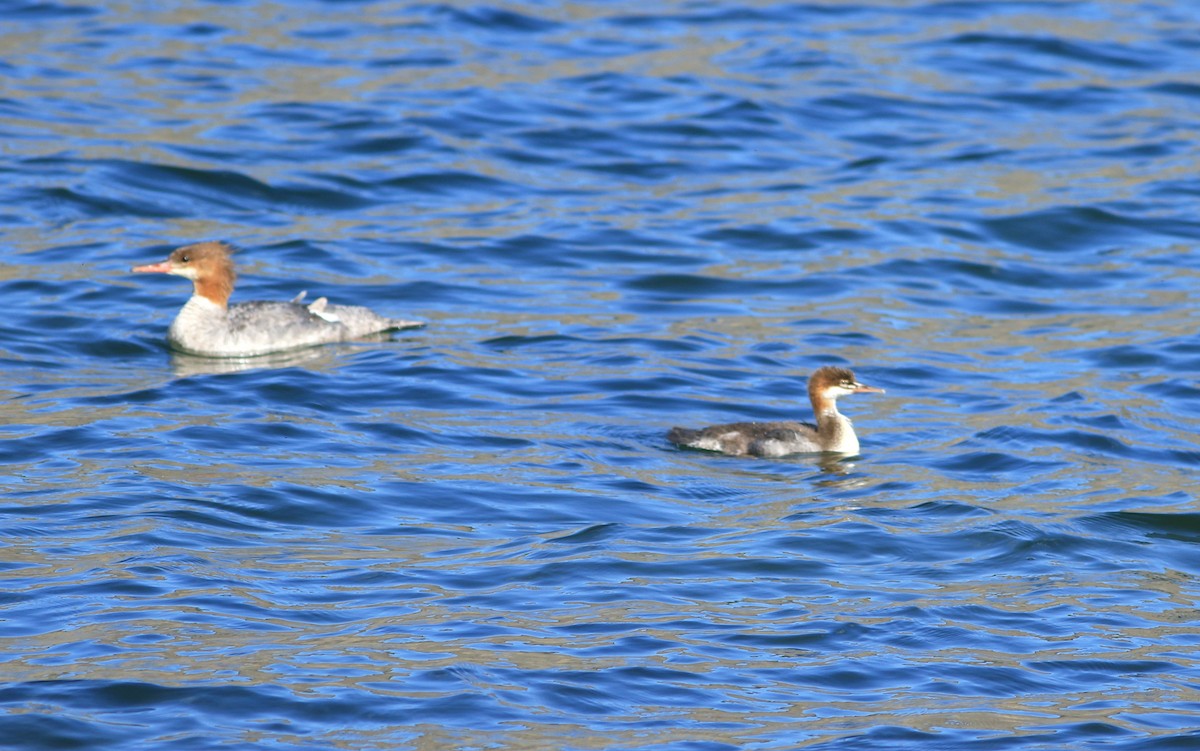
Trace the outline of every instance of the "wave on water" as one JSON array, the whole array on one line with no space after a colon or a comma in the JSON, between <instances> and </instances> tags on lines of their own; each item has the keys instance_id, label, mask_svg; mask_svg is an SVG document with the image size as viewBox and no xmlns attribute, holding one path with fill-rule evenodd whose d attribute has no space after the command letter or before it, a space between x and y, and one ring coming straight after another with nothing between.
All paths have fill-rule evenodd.
<instances>
[{"instance_id":1,"label":"wave on water","mask_svg":"<svg viewBox=\"0 0 1200 751\"><path fill-rule=\"evenodd\" d=\"M1136 749L1196 747L1197 380L1194 115L1200 6L1167 2L658 4L228 3L196 7L9 2L0 16L0 294L7 318L0 328L0 619L0 746L7 748L638 748ZM236 300L291 299L300 291L428 322L422 329L269 357L217 361L171 352L165 331L189 294L188 280L128 271L178 245L211 238L239 246ZM833 363L888 392L838 401L861 439L861 456L727 457L672 446L670 426L813 419L806 378Z\"/></svg>"}]
</instances>

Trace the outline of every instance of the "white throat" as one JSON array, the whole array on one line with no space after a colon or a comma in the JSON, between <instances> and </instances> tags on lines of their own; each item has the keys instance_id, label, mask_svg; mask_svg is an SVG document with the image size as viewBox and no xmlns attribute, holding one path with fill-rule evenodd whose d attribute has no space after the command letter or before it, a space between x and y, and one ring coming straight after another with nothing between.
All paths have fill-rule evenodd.
<instances>
[{"instance_id":1,"label":"white throat","mask_svg":"<svg viewBox=\"0 0 1200 751\"><path fill-rule=\"evenodd\" d=\"M824 450L848 454L857 454L861 448L850 419L840 413L837 409L835 400L830 400L817 416L820 433L828 440L828 444L824 446Z\"/></svg>"}]
</instances>

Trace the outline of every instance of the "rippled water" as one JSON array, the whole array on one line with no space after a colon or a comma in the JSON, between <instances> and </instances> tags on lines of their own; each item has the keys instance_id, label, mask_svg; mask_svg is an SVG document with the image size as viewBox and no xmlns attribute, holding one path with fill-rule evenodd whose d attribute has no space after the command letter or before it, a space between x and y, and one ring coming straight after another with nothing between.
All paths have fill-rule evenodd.
<instances>
[{"instance_id":1,"label":"rippled water","mask_svg":"<svg viewBox=\"0 0 1200 751\"><path fill-rule=\"evenodd\" d=\"M6 748L823 749L1191 749L1200 745L1200 508L1196 505L1200 154L1200 5L1167 1L757 3L29 2L15 1L0 12L0 224L2 500L0 745ZM127 273L180 243L221 237L241 245L238 299L289 298L301 290L429 322L422 330L247 362L181 357L165 348L165 328L189 292L185 281ZM849 398L864 456L846 461L737 459L674 449L663 438L670 425L808 416L803 377L823 363L848 364L888 395Z\"/></svg>"}]
</instances>

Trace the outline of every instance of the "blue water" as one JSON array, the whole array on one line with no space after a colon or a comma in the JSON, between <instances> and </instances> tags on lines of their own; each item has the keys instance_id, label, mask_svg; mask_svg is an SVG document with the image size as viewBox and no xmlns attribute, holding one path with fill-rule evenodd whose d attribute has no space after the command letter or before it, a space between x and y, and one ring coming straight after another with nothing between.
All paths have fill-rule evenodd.
<instances>
[{"instance_id":1,"label":"blue water","mask_svg":"<svg viewBox=\"0 0 1200 751\"><path fill-rule=\"evenodd\" d=\"M0 747L19 749L871 749L1192 749L1200 747L1199 336L1200 4L1147 0L741 3L126 2L0 2L0 583ZM424 330L246 362L185 358L166 349L165 328L189 293L185 280L128 273L182 243L223 238L241 246L238 299L288 299L301 290L429 322ZM855 460L731 458L672 448L663 437L670 425L808 417L804 376L833 362L888 392L844 400L864 446Z\"/></svg>"}]
</instances>

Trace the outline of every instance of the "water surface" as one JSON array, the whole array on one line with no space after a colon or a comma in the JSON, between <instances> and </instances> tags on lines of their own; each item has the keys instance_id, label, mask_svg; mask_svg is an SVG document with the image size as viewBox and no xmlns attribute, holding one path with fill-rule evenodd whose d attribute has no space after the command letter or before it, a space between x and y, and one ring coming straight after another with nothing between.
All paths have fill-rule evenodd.
<instances>
[{"instance_id":1,"label":"water surface","mask_svg":"<svg viewBox=\"0 0 1200 751\"><path fill-rule=\"evenodd\" d=\"M1199 347L1196 310L1200 9L1173 2L551 3L243 2L10 3L0 18L0 294L8 312L0 333L1 734L6 748L565 749L1184 749L1197 745L1200 516L1196 494ZM429 322L425 329L245 362L204 360L169 352L164 331L189 291L184 280L127 273L184 242L222 238L240 245L238 299L289 298L301 291ZM670 425L808 417L803 378L834 362L889 393L845 400L864 446L857 459L738 459L672 448L663 438Z\"/></svg>"}]
</instances>

